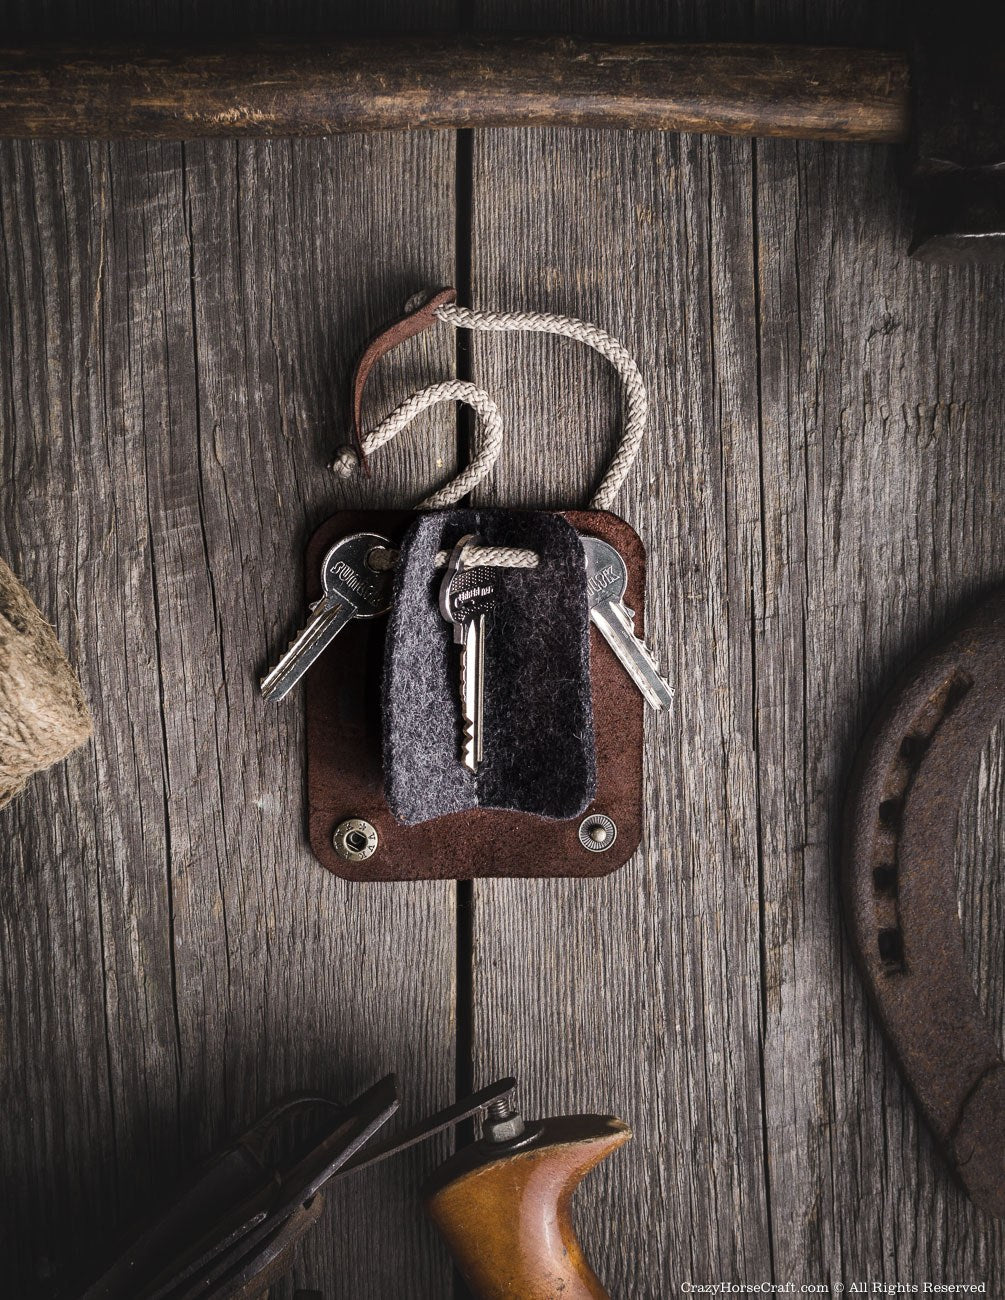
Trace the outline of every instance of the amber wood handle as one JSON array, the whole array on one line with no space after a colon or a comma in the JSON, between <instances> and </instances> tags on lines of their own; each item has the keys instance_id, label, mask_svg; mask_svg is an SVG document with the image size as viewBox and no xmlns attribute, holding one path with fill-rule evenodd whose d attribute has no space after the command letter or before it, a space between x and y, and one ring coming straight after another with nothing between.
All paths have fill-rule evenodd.
<instances>
[{"instance_id":1,"label":"amber wood handle","mask_svg":"<svg viewBox=\"0 0 1005 1300\"><path fill-rule=\"evenodd\" d=\"M0 137L186 138L190 137L320 135L363 130L548 125L630 128L885 142L906 139L909 113L907 56L899 52L849 48L502 37L447 36L252 43L180 48L131 45L0 48Z\"/></svg>"},{"instance_id":2,"label":"amber wood handle","mask_svg":"<svg viewBox=\"0 0 1005 1300\"><path fill-rule=\"evenodd\" d=\"M460 1270L478 1300L604 1300L609 1295L586 1261L572 1225L570 1210L573 1191L587 1172L632 1136L627 1126L612 1117L579 1116L544 1120L532 1140L505 1147L482 1142L465 1149L438 1171L425 1190L426 1209L450 1247Z\"/></svg>"}]
</instances>

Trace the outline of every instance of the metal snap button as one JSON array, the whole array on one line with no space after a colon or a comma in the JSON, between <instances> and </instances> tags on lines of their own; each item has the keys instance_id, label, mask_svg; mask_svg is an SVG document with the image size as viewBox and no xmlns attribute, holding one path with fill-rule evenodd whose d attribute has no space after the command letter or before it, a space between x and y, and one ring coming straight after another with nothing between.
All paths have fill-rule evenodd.
<instances>
[{"instance_id":1,"label":"metal snap button","mask_svg":"<svg viewBox=\"0 0 1005 1300\"><path fill-rule=\"evenodd\" d=\"M333 846L339 857L346 861L357 862L369 859L377 849L379 840L378 833L372 824L362 818L349 818L340 823L336 828L332 837Z\"/></svg>"},{"instance_id":2,"label":"metal snap button","mask_svg":"<svg viewBox=\"0 0 1005 1300\"><path fill-rule=\"evenodd\" d=\"M581 845L591 852L604 852L612 846L617 836L617 828L615 823L608 815L601 813L596 813L588 815L579 826L578 834Z\"/></svg>"}]
</instances>

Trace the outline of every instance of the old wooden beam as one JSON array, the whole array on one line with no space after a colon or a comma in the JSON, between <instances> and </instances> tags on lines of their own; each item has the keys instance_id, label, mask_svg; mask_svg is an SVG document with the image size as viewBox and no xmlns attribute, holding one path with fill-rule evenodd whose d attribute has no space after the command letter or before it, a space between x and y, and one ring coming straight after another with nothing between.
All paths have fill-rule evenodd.
<instances>
[{"instance_id":1,"label":"old wooden beam","mask_svg":"<svg viewBox=\"0 0 1005 1300\"><path fill-rule=\"evenodd\" d=\"M0 137L176 139L209 136L306 136L388 129L547 125L654 129L737 135L890 142L906 139L909 115L907 58L901 53L859 49L788 46L603 42L564 38L513 39L440 37L252 44L194 48L56 46L0 49Z\"/></svg>"}]
</instances>

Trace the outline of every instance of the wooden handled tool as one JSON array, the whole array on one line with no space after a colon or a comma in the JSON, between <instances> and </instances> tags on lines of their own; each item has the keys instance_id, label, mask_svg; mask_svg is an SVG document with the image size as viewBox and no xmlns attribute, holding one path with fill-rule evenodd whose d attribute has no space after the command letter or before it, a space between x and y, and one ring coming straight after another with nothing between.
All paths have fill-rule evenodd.
<instances>
[{"instance_id":1,"label":"wooden handled tool","mask_svg":"<svg viewBox=\"0 0 1005 1300\"><path fill-rule=\"evenodd\" d=\"M594 1116L565 1117L528 1125L508 1103L517 1080L504 1077L377 1144L373 1138L398 1109L396 1082L389 1075L346 1106L321 1097L297 1096L276 1107L216 1157L140 1229L115 1260L85 1290L73 1292L82 1300L189 1300L264 1299L268 1286L290 1270L298 1243L319 1221L327 1184L388 1159L486 1109L482 1139L437 1170L427 1188L427 1206L479 1300L505 1296L533 1300L560 1295L566 1300L601 1300L607 1294L585 1260L570 1223L569 1206L574 1188L587 1171L632 1135L619 1120Z\"/></svg>"},{"instance_id":2,"label":"wooden handled tool","mask_svg":"<svg viewBox=\"0 0 1005 1300\"><path fill-rule=\"evenodd\" d=\"M650 129L852 142L909 143L910 169L919 204L912 254L927 260L998 259L1005 253L1005 8L980 0L958 0L949 8L932 0L918 0L911 8L910 53L848 48L477 36L260 42L215 47L85 46L12 47L0 50L0 137L186 138L206 136L304 136L389 129L490 127L538 125Z\"/></svg>"},{"instance_id":3,"label":"wooden handled tool","mask_svg":"<svg viewBox=\"0 0 1005 1300\"><path fill-rule=\"evenodd\" d=\"M529 1126L502 1101L491 1107L480 1142L462 1150L436 1172L425 1189L426 1209L449 1246L460 1270L477 1300L553 1300L606 1300L608 1294L586 1260L574 1231L570 1211L573 1191L587 1172L632 1137L630 1129L617 1118L590 1115L553 1118Z\"/></svg>"},{"instance_id":4,"label":"wooden handled tool","mask_svg":"<svg viewBox=\"0 0 1005 1300\"><path fill-rule=\"evenodd\" d=\"M12 137L188 138L203 136L304 136L388 129L552 125L611 127L887 142L908 138L908 59L901 53L833 48L598 41L563 38L457 37L280 42L181 48L127 46L10 48L0 51L0 135Z\"/></svg>"}]
</instances>

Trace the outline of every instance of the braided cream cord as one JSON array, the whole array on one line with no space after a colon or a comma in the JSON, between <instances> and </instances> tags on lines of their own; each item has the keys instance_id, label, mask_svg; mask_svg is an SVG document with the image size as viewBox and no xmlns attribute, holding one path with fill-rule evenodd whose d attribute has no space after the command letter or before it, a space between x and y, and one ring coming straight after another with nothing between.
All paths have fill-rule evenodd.
<instances>
[{"instance_id":1,"label":"braided cream cord","mask_svg":"<svg viewBox=\"0 0 1005 1300\"><path fill-rule=\"evenodd\" d=\"M525 548L467 546L464 553L466 567L489 566L522 569L533 569L538 567L540 561L537 553ZM373 551L368 558L369 566L378 571L392 570L398 564L399 552L396 548L383 548ZM444 550L435 553L433 566L437 569L445 568L449 562L451 552Z\"/></svg>"},{"instance_id":2,"label":"braided cream cord","mask_svg":"<svg viewBox=\"0 0 1005 1300\"><path fill-rule=\"evenodd\" d=\"M427 387L408 398L362 439L364 454L370 455L402 432L418 414L432 406L445 401L461 401L471 406L479 415L481 432L476 454L469 465L445 485L417 504L419 509L435 510L453 505L477 486L493 468L502 448L502 420L497 407L487 393L467 381L453 380ZM467 552L467 564L529 569L537 567L540 559L533 550L507 547L474 547ZM341 448L331 468L344 477L348 477L359 463L353 448ZM376 553L370 561L375 569L392 569L399 558L396 550L387 549ZM445 567L449 558L448 552L438 552L434 562L437 568Z\"/></svg>"},{"instance_id":3,"label":"braided cream cord","mask_svg":"<svg viewBox=\"0 0 1005 1300\"><path fill-rule=\"evenodd\" d=\"M373 429L364 435L362 442L364 454L368 456L393 439L423 411L434 405L449 401L459 401L470 405L480 417L480 431L475 458L458 475L418 504L419 509L438 509L453 505L480 483L492 469L502 448L502 419L497 407L488 394L470 382L452 380L432 385L410 396ZM352 447L342 447L330 467L342 477L349 477L358 468L358 459Z\"/></svg>"},{"instance_id":4,"label":"braided cream cord","mask_svg":"<svg viewBox=\"0 0 1005 1300\"><path fill-rule=\"evenodd\" d=\"M435 316L454 327L489 332L524 331L546 333L569 338L583 343L600 353L614 366L622 382L625 401L624 428L619 446L590 502L590 509L604 510L609 509L636 459L641 446L648 416L648 399L645 385L636 362L619 340L597 327L576 318L537 312L500 312L478 311L452 304L444 304L436 309Z\"/></svg>"}]
</instances>

